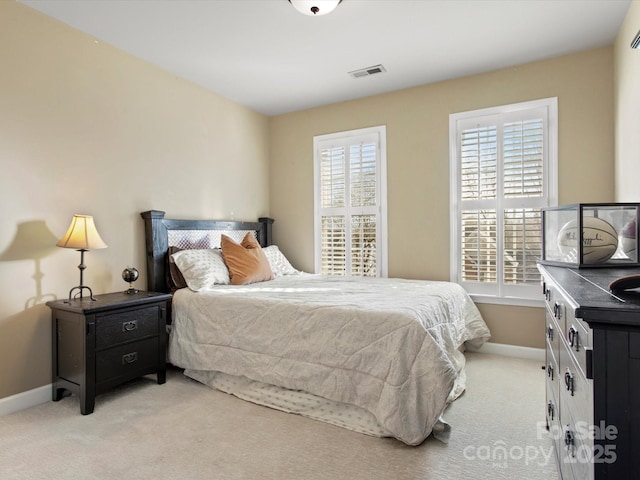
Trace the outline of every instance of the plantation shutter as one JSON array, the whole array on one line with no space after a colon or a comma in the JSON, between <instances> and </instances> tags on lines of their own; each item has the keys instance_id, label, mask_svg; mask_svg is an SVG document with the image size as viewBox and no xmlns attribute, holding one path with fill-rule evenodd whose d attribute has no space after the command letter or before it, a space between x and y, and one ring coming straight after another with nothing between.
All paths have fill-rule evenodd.
<instances>
[{"instance_id":1,"label":"plantation shutter","mask_svg":"<svg viewBox=\"0 0 640 480\"><path fill-rule=\"evenodd\" d=\"M544 134L545 126L544 117L505 123L503 134L504 153L503 158L504 211L503 216L504 234L503 283L508 284L538 284L541 278L536 266L536 261L540 259L542 254L542 211L544 196ZM521 204L520 199L532 199L540 206L536 208L516 208Z\"/></svg>"},{"instance_id":2,"label":"plantation shutter","mask_svg":"<svg viewBox=\"0 0 640 480\"><path fill-rule=\"evenodd\" d=\"M346 275L347 269L347 263L346 261L347 255L346 230L345 215L323 215L322 220L321 255L322 255L322 269L321 273L325 275Z\"/></svg>"},{"instance_id":3,"label":"plantation shutter","mask_svg":"<svg viewBox=\"0 0 640 480\"><path fill-rule=\"evenodd\" d=\"M470 115L458 114L452 115L452 150L453 202L457 207L454 213L454 260L452 264L452 278L461 283L472 293L502 296L520 295L523 287L538 286L540 278L536 265L542 254L542 209L551 203L549 181L548 138L549 108L535 105L529 108L513 108L501 112L499 107L486 114Z\"/></svg>"},{"instance_id":4,"label":"plantation shutter","mask_svg":"<svg viewBox=\"0 0 640 480\"><path fill-rule=\"evenodd\" d=\"M335 138L317 141L316 182L319 207L317 212L316 227L319 232L320 252L316 256L316 271L326 275L378 276L380 272L381 240L381 181L382 165L379 133L369 133L362 135L349 135L342 138Z\"/></svg>"},{"instance_id":5,"label":"plantation shutter","mask_svg":"<svg viewBox=\"0 0 640 480\"><path fill-rule=\"evenodd\" d=\"M497 266L497 221L495 201L497 197L498 182L497 141L497 126L487 125L463 130L460 137L461 193L463 208L461 215L462 230L462 262L461 269L463 281L488 282L496 282ZM492 208L482 208L483 204Z\"/></svg>"}]
</instances>

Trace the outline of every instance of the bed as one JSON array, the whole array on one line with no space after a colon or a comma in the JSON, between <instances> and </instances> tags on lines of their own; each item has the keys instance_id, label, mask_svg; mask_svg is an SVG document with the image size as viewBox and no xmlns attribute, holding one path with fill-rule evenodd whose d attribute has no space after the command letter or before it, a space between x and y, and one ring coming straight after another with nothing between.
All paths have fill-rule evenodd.
<instances>
[{"instance_id":1,"label":"bed","mask_svg":"<svg viewBox=\"0 0 640 480\"><path fill-rule=\"evenodd\" d=\"M446 442L449 428L442 416L446 407L464 391L464 347L469 344L478 347L489 338L489 330L466 292L455 283L391 278L328 277L296 271L272 241L272 218L262 218L257 222L228 222L166 219L160 210L141 213L145 221L148 290L172 293L168 359L171 363L185 370L185 374L205 384L252 402L305 416L370 435L395 438L408 445L420 445L430 434ZM269 262L271 278L234 285L221 278L212 283L211 276L202 284L203 273L191 271L202 267L205 256L218 262L220 243L226 254L229 242L241 244L253 240ZM221 276L220 267L203 269L210 275ZM229 275L237 280L229 252ZM179 282L175 281L176 270L186 274Z\"/></svg>"}]
</instances>

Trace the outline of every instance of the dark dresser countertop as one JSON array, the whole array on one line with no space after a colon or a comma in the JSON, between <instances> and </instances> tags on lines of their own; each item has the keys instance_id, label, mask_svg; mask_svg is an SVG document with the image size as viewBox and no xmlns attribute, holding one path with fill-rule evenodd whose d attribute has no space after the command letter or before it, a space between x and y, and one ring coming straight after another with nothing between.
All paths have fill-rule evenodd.
<instances>
[{"instance_id":1,"label":"dark dresser countertop","mask_svg":"<svg viewBox=\"0 0 640 480\"><path fill-rule=\"evenodd\" d=\"M640 268L586 268L582 269L540 265L558 285L576 304L576 317L581 318L592 326L596 324L640 326L640 289L620 292L610 292L609 285L612 281L623 276L640 274Z\"/></svg>"},{"instance_id":2,"label":"dark dresser countertop","mask_svg":"<svg viewBox=\"0 0 640 480\"><path fill-rule=\"evenodd\" d=\"M123 292L118 292L98 295L94 296L96 300L91 300L88 296L72 300L64 299L47 302L47 305L52 308L86 314L94 314L102 311L109 310L116 306L120 308L125 308L131 306L171 299L171 294L154 292L139 291L136 293L131 294Z\"/></svg>"}]
</instances>

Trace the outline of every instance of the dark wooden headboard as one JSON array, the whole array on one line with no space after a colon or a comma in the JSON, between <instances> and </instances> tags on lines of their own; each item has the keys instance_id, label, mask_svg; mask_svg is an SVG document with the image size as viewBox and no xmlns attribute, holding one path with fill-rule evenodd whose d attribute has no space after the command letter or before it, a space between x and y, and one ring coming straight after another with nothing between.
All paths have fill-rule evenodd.
<instances>
[{"instance_id":1,"label":"dark wooden headboard","mask_svg":"<svg viewBox=\"0 0 640 480\"><path fill-rule=\"evenodd\" d=\"M203 220L165 219L165 211L151 210L140 213L145 223L145 234L147 273L147 290L157 292L169 292L170 288L167 282L168 250L170 246L183 246L187 244L196 248L214 248L219 247L219 240L222 233L232 237L240 235L244 236L245 232L253 231L261 246L265 247L272 244L272 229L273 219L266 217L259 218L257 222Z\"/></svg>"}]
</instances>

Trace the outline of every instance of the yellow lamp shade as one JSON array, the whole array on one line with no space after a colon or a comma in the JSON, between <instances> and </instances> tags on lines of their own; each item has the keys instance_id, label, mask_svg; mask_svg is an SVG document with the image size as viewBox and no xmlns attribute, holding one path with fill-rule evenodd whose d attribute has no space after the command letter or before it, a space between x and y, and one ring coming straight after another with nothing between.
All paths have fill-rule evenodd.
<instances>
[{"instance_id":1,"label":"yellow lamp shade","mask_svg":"<svg viewBox=\"0 0 640 480\"><path fill-rule=\"evenodd\" d=\"M65 248L71 248L79 250L91 250L107 248L107 244L102 240L95 226L93 217L88 215L74 215L70 225L64 236L58 241L57 246Z\"/></svg>"}]
</instances>

